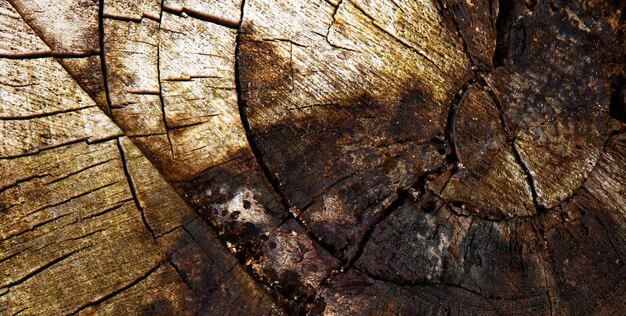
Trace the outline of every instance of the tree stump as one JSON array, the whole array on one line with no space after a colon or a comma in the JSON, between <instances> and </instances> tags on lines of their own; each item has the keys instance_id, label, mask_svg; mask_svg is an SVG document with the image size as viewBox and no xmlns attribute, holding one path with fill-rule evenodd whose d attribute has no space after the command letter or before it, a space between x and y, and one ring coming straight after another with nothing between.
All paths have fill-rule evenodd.
<instances>
[{"instance_id":1,"label":"tree stump","mask_svg":"<svg viewBox=\"0 0 626 316\"><path fill-rule=\"evenodd\" d=\"M626 309L626 3L609 0L419 0L372 1L368 0L68 0L45 2L34 0L0 0L0 314L260 314L419 315L460 314L617 315Z\"/></svg>"}]
</instances>

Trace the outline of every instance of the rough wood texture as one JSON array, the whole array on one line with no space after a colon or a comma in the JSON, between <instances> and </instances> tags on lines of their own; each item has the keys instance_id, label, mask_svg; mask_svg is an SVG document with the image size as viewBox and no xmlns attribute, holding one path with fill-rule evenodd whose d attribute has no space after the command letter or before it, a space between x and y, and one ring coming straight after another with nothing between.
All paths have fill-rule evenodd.
<instances>
[{"instance_id":1,"label":"rough wood texture","mask_svg":"<svg viewBox=\"0 0 626 316\"><path fill-rule=\"evenodd\" d=\"M626 147L626 5L615 1L413 0L378 1L362 0L142 0L60 1L0 0L0 314L7 314L356 314L461 314L616 315L626 310Z\"/></svg>"},{"instance_id":2,"label":"rough wood texture","mask_svg":"<svg viewBox=\"0 0 626 316\"><path fill-rule=\"evenodd\" d=\"M54 58L34 56L22 59L0 58L2 107L0 122L1 147L0 154L0 223L0 314L139 314L156 312L162 314L229 313L237 314L255 310L261 313L283 313L283 308L274 303L274 298L248 275L204 223L181 199L138 149L96 105ZM49 49L21 20L6 26L10 38L16 39L11 45L18 51L34 53L33 48ZM19 38L28 46L21 47ZM9 12L10 6L2 2Z\"/></svg>"}]
</instances>

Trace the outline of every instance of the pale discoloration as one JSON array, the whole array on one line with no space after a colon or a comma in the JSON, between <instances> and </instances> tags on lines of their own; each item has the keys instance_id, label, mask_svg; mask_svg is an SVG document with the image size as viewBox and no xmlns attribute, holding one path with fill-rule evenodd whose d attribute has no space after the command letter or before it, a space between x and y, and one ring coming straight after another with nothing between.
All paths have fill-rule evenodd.
<instances>
[{"instance_id":1,"label":"pale discoloration","mask_svg":"<svg viewBox=\"0 0 626 316\"><path fill-rule=\"evenodd\" d=\"M64 0L48 1L26 0L8 0L24 18L48 46L57 54L80 55L99 53L98 14L98 6L97 2L86 0Z\"/></svg>"},{"instance_id":2,"label":"pale discoloration","mask_svg":"<svg viewBox=\"0 0 626 316\"><path fill-rule=\"evenodd\" d=\"M308 236L295 222L291 220L270 234L267 241L263 244L261 259L257 262L252 262L252 266L259 276L267 279L278 286L291 289L298 298L306 297L312 294L324 279L330 274L332 269L339 265L339 261L328 254L315 243Z\"/></svg>"},{"instance_id":3,"label":"pale discoloration","mask_svg":"<svg viewBox=\"0 0 626 316\"><path fill-rule=\"evenodd\" d=\"M264 206L258 203L254 197L255 193L252 191L245 188L239 188L234 194L233 198L225 203L219 204L212 204L211 206L216 213L218 220L222 225L228 222L236 221L237 222L251 223L258 227L263 231L267 231L276 224L276 220L267 213ZM224 190L229 190L228 188L224 188ZM210 195L211 191L206 193Z\"/></svg>"}]
</instances>

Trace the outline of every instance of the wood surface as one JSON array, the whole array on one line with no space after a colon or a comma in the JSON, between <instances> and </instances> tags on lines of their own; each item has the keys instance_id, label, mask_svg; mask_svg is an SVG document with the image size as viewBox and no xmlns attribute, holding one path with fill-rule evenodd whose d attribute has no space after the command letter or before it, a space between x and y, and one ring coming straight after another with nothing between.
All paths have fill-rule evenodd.
<instances>
[{"instance_id":1,"label":"wood surface","mask_svg":"<svg viewBox=\"0 0 626 316\"><path fill-rule=\"evenodd\" d=\"M626 310L626 3L609 0L324 0L0 0L0 315L263 315L267 314L392 315L620 315Z\"/></svg>"}]
</instances>

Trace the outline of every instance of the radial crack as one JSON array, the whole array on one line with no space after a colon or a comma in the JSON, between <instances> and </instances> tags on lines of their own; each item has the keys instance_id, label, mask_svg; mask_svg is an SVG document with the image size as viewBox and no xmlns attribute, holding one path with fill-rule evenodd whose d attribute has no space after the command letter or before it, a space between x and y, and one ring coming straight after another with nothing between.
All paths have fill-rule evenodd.
<instances>
[{"instance_id":1,"label":"radial crack","mask_svg":"<svg viewBox=\"0 0 626 316\"><path fill-rule=\"evenodd\" d=\"M123 166L123 168L130 190L133 200L137 208L140 212L142 220L144 225L151 235L153 239L156 239L156 236L153 230L148 223L145 216L144 210L139 200L135 185L132 179L128 166L124 151L122 147L121 143L118 139L117 144L118 150L119 150Z\"/></svg>"},{"instance_id":2,"label":"radial crack","mask_svg":"<svg viewBox=\"0 0 626 316\"><path fill-rule=\"evenodd\" d=\"M538 194L536 189L535 180L530 170L527 165L523 160L517 148L515 142L511 146L513 153L518 164L522 169L524 171L525 177L530 188L533 199L534 204L537 212L542 212L546 210L539 202Z\"/></svg>"},{"instance_id":3,"label":"radial crack","mask_svg":"<svg viewBox=\"0 0 626 316\"><path fill-rule=\"evenodd\" d=\"M548 211L540 204L535 181L530 170L527 165L523 160L516 146L516 132L511 131L510 127L511 123L505 111L504 107L492 90L487 81L481 78L481 83L483 87L492 100L499 112L499 118L507 136L507 139L510 144L511 149L517 163L523 171L532 196L534 205L537 213Z\"/></svg>"},{"instance_id":4,"label":"radial crack","mask_svg":"<svg viewBox=\"0 0 626 316\"><path fill-rule=\"evenodd\" d=\"M108 79L108 75L105 58L105 42L104 38L105 34L104 25L104 0L99 0L98 23L99 38L100 54L100 63L103 83L105 94L106 103L107 109L107 114L112 117L110 94L109 90Z\"/></svg>"},{"instance_id":5,"label":"radial crack","mask_svg":"<svg viewBox=\"0 0 626 316\"><path fill-rule=\"evenodd\" d=\"M158 264L152 268L143 275L134 280L128 284L108 294L103 296L100 298L88 303L81 306L68 315L76 315L81 311L93 306L95 306L108 300L124 292L138 284L140 282L146 279L162 266L167 260Z\"/></svg>"},{"instance_id":6,"label":"radial crack","mask_svg":"<svg viewBox=\"0 0 626 316\"><path fill-rule=\"evenodd\" d=\"M157 78L159 86L158 97L159 95L159 101L161 106L161 110L162 118L165 130L165 134L167 138L170 149L170 154L172 159L176 159L174 152L172 143L169 131L170 129L168 125L165 107L165 104L163 96L162 84L161 71L161 41L160 43L161 36L158 36L157 49ZM162 12L163 14L163 8L162 8L160 17L159 22L159 30L161 30L162 23L163 17Z\"/></svg>"},{"instance_id":7,"label":"radial crack","mask_svg":"<svg viewBox=\"0 0 626 316\"><path fill-rule=\"evenodd\" d=\"M70 252L60 257L50 261L32 271L21 278L15 281L9 283L5 285L6 288L10 288L15 286L26 281L31 278L44 271L72 256L80 251L90 247L91 246L86 246Z\"/></svg>"}]
</instances>

